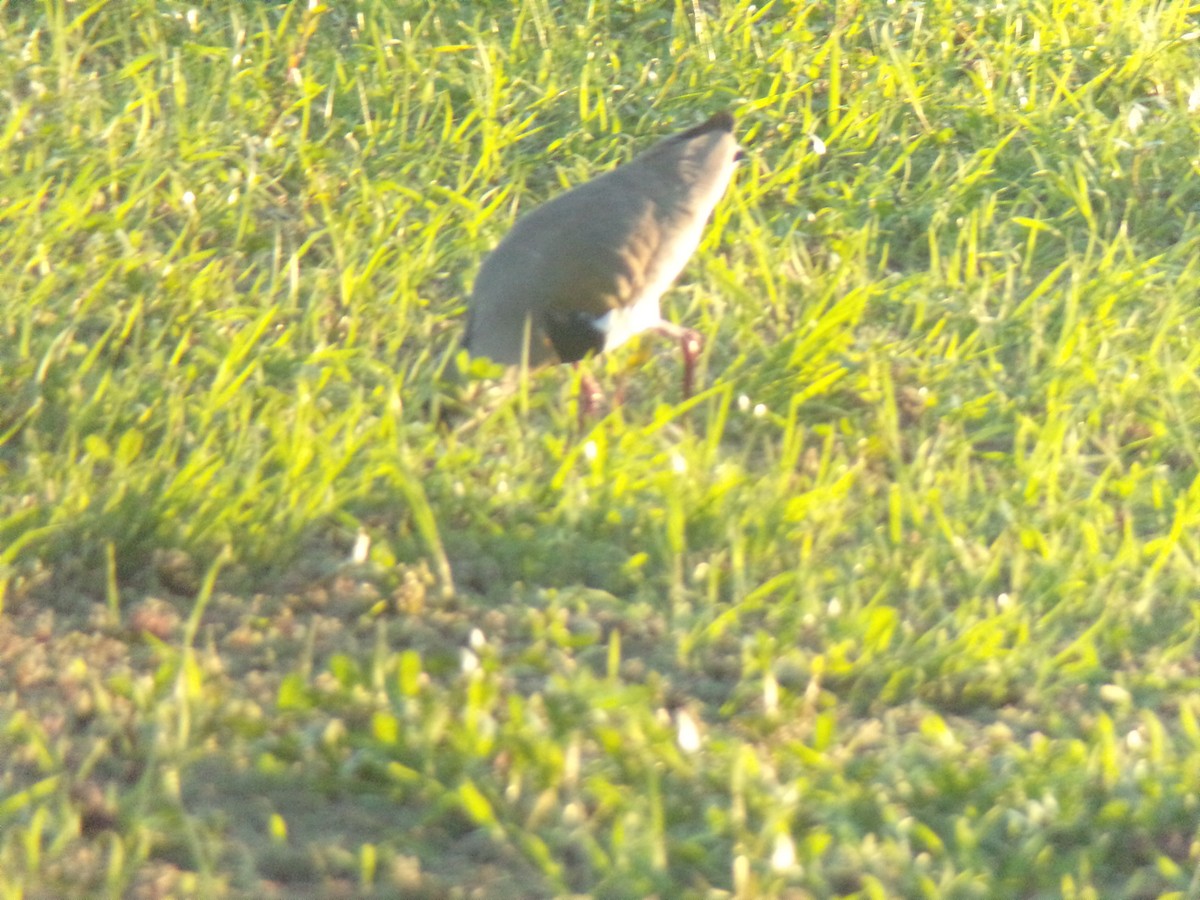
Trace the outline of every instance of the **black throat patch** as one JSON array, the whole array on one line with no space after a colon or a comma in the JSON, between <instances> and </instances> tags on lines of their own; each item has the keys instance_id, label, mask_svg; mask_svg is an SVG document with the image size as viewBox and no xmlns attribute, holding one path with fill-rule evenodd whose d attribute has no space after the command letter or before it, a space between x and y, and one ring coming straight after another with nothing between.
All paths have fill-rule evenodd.
<instances>
[{"instance_id":1,"label":"black throat patch","mask_svg":"<svg viewBox=\"0 0 1200 900\"><path fill-rule=\"evenodd\" d=\"M556 311L548 311L544 317L544 328L561 362L567 363L579 361L590 353L600 353L604 348L606 336L604 331L596 327L594 317L579 311Z\"/></svg>"}]
</instances>

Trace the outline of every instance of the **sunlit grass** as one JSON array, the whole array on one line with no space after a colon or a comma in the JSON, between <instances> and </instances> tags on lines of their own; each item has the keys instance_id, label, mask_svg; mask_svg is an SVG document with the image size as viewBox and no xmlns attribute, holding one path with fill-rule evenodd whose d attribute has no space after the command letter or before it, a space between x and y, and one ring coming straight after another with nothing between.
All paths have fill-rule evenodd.
<instances>
[{"instance_id":1,"label":"sunlit grass","mask_svg":"<svg viewBox=\"0 0 1200 900\"><path fill-rule=\"evenodd\" d=\"M83 3L0 4L0 746L0 891L4 896L591 895L603 896L1146 897L1200 892L1198 610L1200 495L1197 166L1200 53L1187 4L711 4L488 2L423 4ZM622 405L581 424L570 370L539 372L445 428L429 421L429 400L454 402L439 372L453 354L476 265L522 211L724 106L735 110L747 157L666 311L706 335L698 396L682 401L677 357L649 338L592 366Z\"/></svg>"}]
</instances>

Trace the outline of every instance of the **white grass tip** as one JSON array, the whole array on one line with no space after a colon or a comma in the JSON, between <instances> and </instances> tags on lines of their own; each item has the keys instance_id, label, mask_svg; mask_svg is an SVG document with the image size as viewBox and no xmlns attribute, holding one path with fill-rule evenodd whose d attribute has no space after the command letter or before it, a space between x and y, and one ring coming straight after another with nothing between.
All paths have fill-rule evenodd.
<instances>
[{"instance_id":1,"label":"white grass tip","mask_svg":"<svg viewBox=\"0 0 1200 900\"><path fill-rule=\"evenodd\" d=\"M785 832L779 832L775 838L770 863L773 871L778 872L789 871L796 866L796 854L794 842L789 834Z\"/></svg>"},{"instance_id":2,"label":"white grass tip","mask_svg":"<svg viewBox=\"0 0 1200 900\"><path fill-rule=\"evenodd\" d=\"M573 801L563 806L562 820L565 825L574 827L579 825L586 821L586 813L583 806L579 802Z\"/></svg>"},{"instance_id":3,"label":"white grass tip","mask_svg":"<svg viewBox=\"0 0 1200 900\"><path fill-rule=\"evenodd\" d=\"M461 652L461 671L465 674L471 674L479 670L479 660L477 655L469 649L463 648Z\"/></svg>"},{"instance_id":4,"label":"white grass tip","mask_svg":"<svg viewBox=\"0 0 1200 900\"><path fill-rule=\"evenodd\" d=\"M581 748L578 739L573 739L568 745L564 756L563 777L566 784L572 785L578 782L581 769Z\"/></svg>"},{"instance_id":5,"label":"white grass tip","mask_svg":"<svg viewBox=\"0 0 1200 900\"><path fill-rule=\"evenodd\" d=\"M1136 133L1144 123L1145 119L1145 113L1142 107L1135 103L1130 109L1126 118L1126 125L1131 133Z\"/></svg>"},{"instance_id":6,"label":"white grass tip","mask_svg":"<svg viewBox=\"0 0 1200 900\"><path fill-rule=\"evenodd\" d=\"M732 867L733 882L735 893L740 896L744 894L746 889L749 885L751 874L751 866L749 858L744 854L740 854L735 857Z\"/></svg>"},{"instance_id":7,"label":"white grass tip","mask_svg":"<svg viewBox=\"0 0 1200 900\"><path fill-rule=\"evenodd\" d=\"M693 717L685 710L680 710L676 715L676 721L677 741L680 748L686 753L695 753L701 748L702 740L698 725Z\"/></svg>"},{"instance_id":8,"label":"white grass tip","mask_svg":"<svg viewBox=\"0 0 1200 900\"><path fill-rule=\"evenodd\" d=\"M1101 699L1109 703L1116 704L1126 704L1132 699L1129 691L1121 686L1114 684L1105 684L1100 687L1098 692Z\"/></svg>"},{"instance_id":9,"label":"white grass tip","mask_svg":"<svg viewBox=\"0 0 1200 900\"><path fill-rule=\"evenodd\" d=\"M773 673L769 672L765 676L763 682L763 702L765 712L769 715L773 715L777 713L779 708L779 687L778 682Z\"/></svg>"},{"instance_id":10,"label":"white grass tip","mask_svg":"<svg viewBox=\"0 0 1200 900\"><path fill-rule=\"evenodd\" d=\"M367 561L371 544L371 539L368 533L364 529L359 529L355 541L351 554L351 558L354 564L360 565Z\"/></svg>"}]
</instances>

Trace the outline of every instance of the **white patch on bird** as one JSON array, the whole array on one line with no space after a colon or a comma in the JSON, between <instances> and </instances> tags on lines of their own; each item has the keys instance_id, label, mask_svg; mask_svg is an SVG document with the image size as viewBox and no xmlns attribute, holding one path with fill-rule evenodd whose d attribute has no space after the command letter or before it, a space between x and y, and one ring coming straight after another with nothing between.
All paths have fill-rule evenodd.
<instances>
[{"instance_id":1,"label":"white patch on bird","mask_svg":"<svg viewBox=\"0 0 1200 900\"><path fill-rule=\"evenodd\" d=\"M634 335L662 324L659 302L661 297L677 278L699 244L710 212L724 191L729 177L715 181L709 197L696 198L697 205L706 211L704 215L693 216L666 235L657 258L653 260L646 273L646 280L641 289L628 305L612 309L594 321L594 326L605 334L604 350L608 351L625 342ZM726 164L731 172L735 163L731 158Z\"/></svg>"},{"instance_id":2,"label":"white patch on bird","mask_svg":"<svg viewBox=\"0 0 1200 900\"><path fill-rule=\"evenodd\" d=\"M610 350L624 343L636 334L654 327L662 321L657 296L651 297L645 294L642 299L629 306L614 308L593 321L594 327L605 335L604 350Z\"/></svg>"}]
</instances>

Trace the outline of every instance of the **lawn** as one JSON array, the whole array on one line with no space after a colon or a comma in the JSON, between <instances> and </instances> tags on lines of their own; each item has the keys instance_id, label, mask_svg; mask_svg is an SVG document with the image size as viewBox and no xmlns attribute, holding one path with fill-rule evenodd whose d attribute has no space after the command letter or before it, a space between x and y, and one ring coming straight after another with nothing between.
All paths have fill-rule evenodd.
<instances>
[{"instance_id":1,"label":"lawn","mask_svg":"<svg viewBox=\"0 0 1200 900\"><path fill-rule=\"evenodd\" d=\"M264 3L259 0L0 0L0 897L767 897L1136 898L1200 896L1200 20L1186 2L867 0L858 3L469 0ZM513 392L491 390L479 365L466 386L446 381L478 263L524 210L727 107L748 154L664 310L706 337L695 397L682 398L674 347L649 336L590 365L618 403L581 420L576 370L534 371Z\"/></svg>"}]
</instances>

